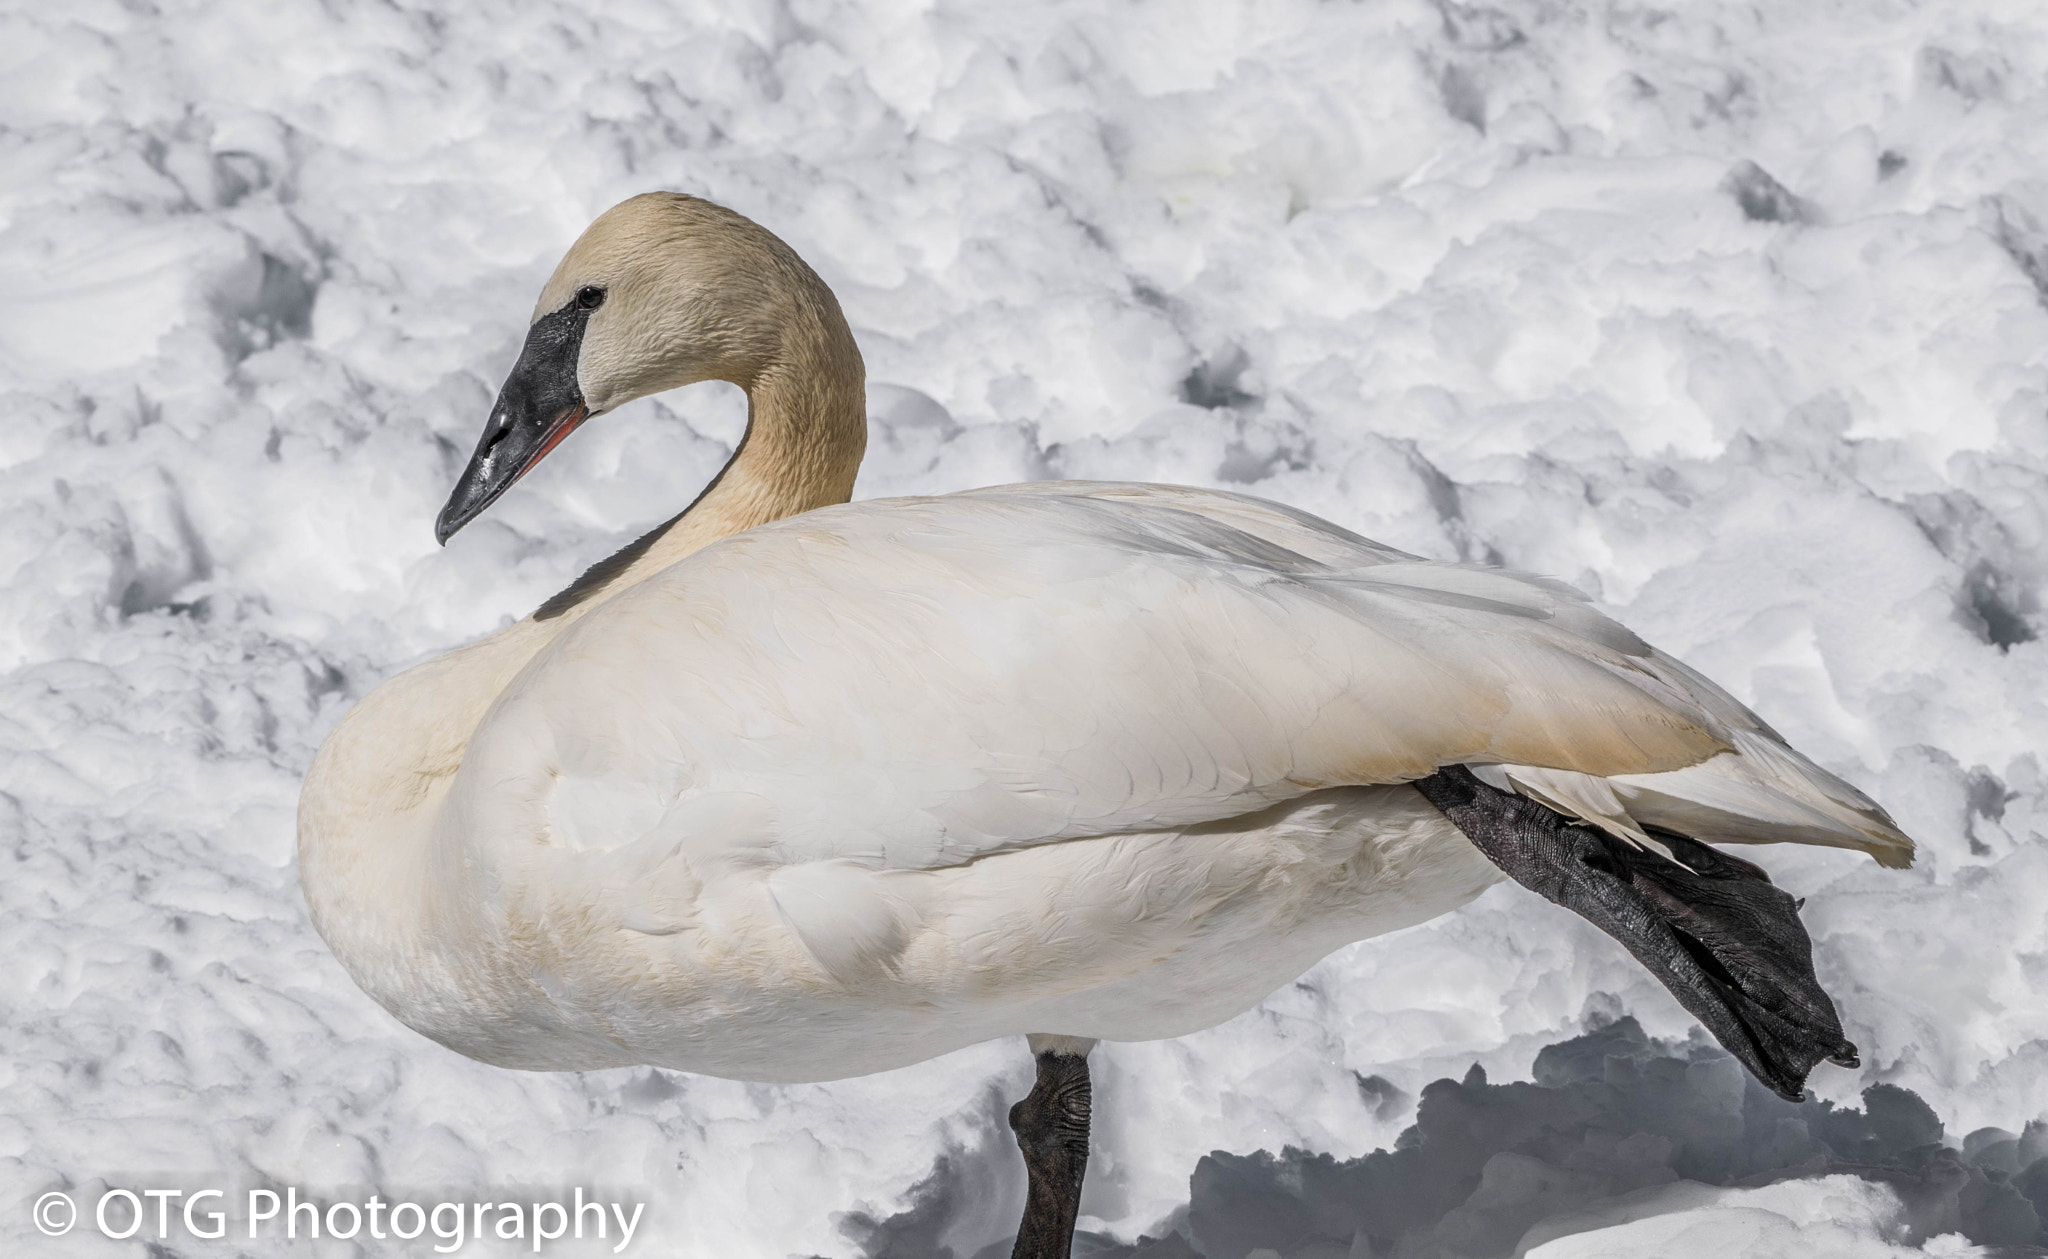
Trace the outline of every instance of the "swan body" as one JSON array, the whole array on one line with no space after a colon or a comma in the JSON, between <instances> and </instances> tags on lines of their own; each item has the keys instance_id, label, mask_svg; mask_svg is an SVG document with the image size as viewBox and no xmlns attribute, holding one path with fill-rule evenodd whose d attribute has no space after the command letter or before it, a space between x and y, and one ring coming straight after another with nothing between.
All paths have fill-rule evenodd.
<instances>
[{"instance_id":1,"label":"swan body","mask_svg":"<svg viewBox=\"0 0 2048 1259\"><path fill-rule=\"evenodd\" d=\"M828 291L778 241L729 211L666 195L630 201L595 224L544 293L526 355L570 354L580 400L536 420L540 455L587 414L655 388L719 373L749 389L754 415L736 460L693 508L529 620L388 681L343 718L308 773L300 814L302 880L315 923L358 983L409 1026L469 1056L515 1068L576 1069L641 1063L757 1081L830 1079L901 1066L999 1035L1150 1040L1198 1030L1247 1008L1339 946L1453 910L1502 876L1410 783L1452 764L1639 846L1659 847L1658 833L1841 846L1904 865L1912 846L1872 801L1798 755L1737 701L1549 580L1423 560L1258 498L1189 488L1064 482L845 504L861 449L858 357ZM475 513L531 464L513 420L495 418L451 510ZM653 312L718 303L735 279L775 291L651 335ZM559 315L581 348L549 350L543 324Z\"/></svg>"}]
</instances>

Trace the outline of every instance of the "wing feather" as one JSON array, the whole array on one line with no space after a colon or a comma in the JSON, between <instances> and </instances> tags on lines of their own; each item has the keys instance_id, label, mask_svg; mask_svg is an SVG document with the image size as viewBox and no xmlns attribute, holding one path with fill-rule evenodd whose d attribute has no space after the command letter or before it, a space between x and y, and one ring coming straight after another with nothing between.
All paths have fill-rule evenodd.
<instances>
[{"instance_id":1,"label":"wing feather","mask_svg":"<svg viewBox=\"0 0 2048 1259\"><path fill-rule=\"evenodd\" d=\"M1599 613L1568 586L1519 573L1424 561L1260 499L1190 489L1058 483L826 508L725 539L594 609L534 659L477 732L461 772L474 810L501 810L504 822L468 833L574 835L584 849L634 844L643 834L599 835L608 819L667 814L693 796L731 792L768 802L758 843L731 844L712 827L664 849L707 880L718 862L848 863L844 868L925 870L1061 840L1196 826L1253 812L1324 787L1408 782L1450 762L1500 766L1522 789L1641 842L1646 827L1712 819L1734 838L1765 836L1897 851L1881 810L1792 752L1736 701ZM891 932L840 924L825 877L776 886L776 902L822 959L888 950ZM637 794L631 809L602 799L606 782Z\"/></svg>"}]
</instances>

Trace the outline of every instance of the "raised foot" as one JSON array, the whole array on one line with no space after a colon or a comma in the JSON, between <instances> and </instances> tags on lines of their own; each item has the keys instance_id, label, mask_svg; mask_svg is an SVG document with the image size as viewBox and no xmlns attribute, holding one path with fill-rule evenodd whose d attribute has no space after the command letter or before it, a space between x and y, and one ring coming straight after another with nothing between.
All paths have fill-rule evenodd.
<instances>
[{"instance_id":1,"label":"raised foot","mask_svg":"<svg viewBox=\"0 0 2048 1259\"><path fill-rule=\"evenodd\" d=\"M1811 941L1798 917L1799 902L1773 885L1763 869L1689 838L1659 831L1678 861L1632 847L1592 827L1574 824L1541 804L1482 783L1464 766L1449 766L1413 784L1491 860L1522 885L1579 914L1619 941L1763 1083L1790 1101L1800 1099L1809 1070L1823 1059L1846 1067L1858 1064L1856 1047L1845 1040L1834 1006L1813 972Z\"/></svg>"},{"instance_id":2,"label":"raised foot","mask_svg":"<svg viewBox=\"0 0 2048 1259\"><path fill-rule=\"evenodd\" d=\"M1088 1154L1091 1088L1085 1055L1050 1051L1037 1054L1037 1082L1029 1095L1010 1109L1009 1122L1017 1137L1029 1174L1026 1206L1011 1259L1067 1259L1069 1255Z\"/></svg>"}]
</instances>

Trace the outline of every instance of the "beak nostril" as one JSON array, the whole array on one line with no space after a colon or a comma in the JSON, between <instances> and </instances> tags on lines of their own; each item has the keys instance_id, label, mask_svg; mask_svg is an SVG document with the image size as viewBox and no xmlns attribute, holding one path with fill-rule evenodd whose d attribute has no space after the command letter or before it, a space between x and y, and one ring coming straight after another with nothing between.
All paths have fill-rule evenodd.
<instances>
[{"instance_id":1,"label":"beak nostril","mask_svg":"<svg viewBox=\"0 0 2048 1259\"><path fill-rule=\"evenodd\" d=\"M541 317L531 325L519 357L490 410L471 460L461 475L437 526L437 534L443 541L484 510L587 417L577 375L585 310L574 306Z\"/></svg>"}]
</instances>

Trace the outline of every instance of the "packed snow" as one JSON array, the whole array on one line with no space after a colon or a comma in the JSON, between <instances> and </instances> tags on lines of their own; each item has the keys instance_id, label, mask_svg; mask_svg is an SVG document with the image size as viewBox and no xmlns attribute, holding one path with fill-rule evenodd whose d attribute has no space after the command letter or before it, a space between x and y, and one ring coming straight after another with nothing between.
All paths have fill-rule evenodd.
<instances>
[{"instance_id":1,"label":"packed snow","mask_svg":"<svg viewBox=\"0 0 2048 1259\"><path fill-rule=\"evenodd\" d=\"M1749 702L1797 746L1880 799L1923 846L1910 872L1830 849L1750 849L1805 905L1818 967L1865 1065L1815 1073L1816 1107L1860 1108L1873 1085L1922 1099L1950 1163L2012 1174L2048 1116L2048 695L2048 19L2031 0L1779 5L1582 0L973 4L880 0L501 0L433 9L410 0L77 1L0 10L0 824L11 858L0 897L0 1235L14 1254L139 1255L158 1230L107 1241L89 1218L105 1190L293 1188L325 1200L565 1200L573 1189L647 1209L629 1253L738 1256L977 1253L1015 1229L1022 1173L1001 1116L1031 1079L1022 1042L986 1044L912 1069L825 1085L763 1086L655 1072L514 1074L467 1061L406 1031L354 988L305 920L293 857L296 785L325 730L383 677L515 619L694 494L728 457L745 418L737 389L699 385L593 422L443 551L431 523L517 350L539 284L590 217L634 192L675 188L733 206L786 238L836 288L868 361L873 434L861 497L1063 476L1221 485L1287 502L1404 549L1555 574ZM1180 1041L1100 1047L1084 1228L1096 1248L1201 1241L1198 1170L1393 1150L1431 1080L1529 1080L1542 1050L1627 1017L1700 1072L1721 1070L1676 1002L1597 929L1509 885L1454 916L1342 951L1241 1018ZM1843 1173L1763 1185L1608 1182L1485 1235L1539 1256L1981 1253L1965 1233L1926 1223L1896 1183ZM433 1244L241 1239L238 1254L372 1254ZM30 1203L64 1190L88 1218L59 1241L32 1227ZM210 1253L173 1208L162 1254ZM546 1242L546 1254L611 1254L610 1238ZM532 1253L488 1237L462 1253Z\"/></svg>"}]
</instances>

